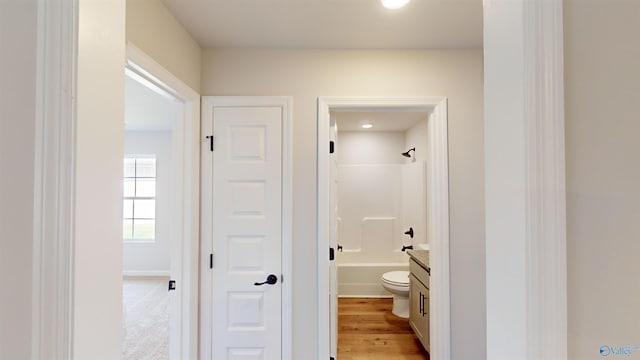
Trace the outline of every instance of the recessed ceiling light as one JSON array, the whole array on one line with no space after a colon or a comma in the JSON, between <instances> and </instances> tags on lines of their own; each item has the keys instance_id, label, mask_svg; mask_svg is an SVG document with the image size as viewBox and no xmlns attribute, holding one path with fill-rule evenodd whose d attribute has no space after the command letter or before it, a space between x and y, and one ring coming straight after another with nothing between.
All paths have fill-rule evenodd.
<instances>
[{"instance_id":1,"label":"recessed ceiling light","mask_svg":"<svg viewBox=\"0 0 640 360\"><path fill-rule=\"evenodd\" d=\"M389 9L398 9L403 7L408 4L411 0L380 0L382 5L386 8Z\"/></svg>"},{"instance_id":2,"label":"recessed ceiling light","mask_svg":"<svg viewBox=\"0 0 640 360\"><path fill-rule=\"evenodd\" d=\"M373 127L373 124L367 123L363 124L360 126L364 129L369 129Z\"/></svg>"}]
</instances>

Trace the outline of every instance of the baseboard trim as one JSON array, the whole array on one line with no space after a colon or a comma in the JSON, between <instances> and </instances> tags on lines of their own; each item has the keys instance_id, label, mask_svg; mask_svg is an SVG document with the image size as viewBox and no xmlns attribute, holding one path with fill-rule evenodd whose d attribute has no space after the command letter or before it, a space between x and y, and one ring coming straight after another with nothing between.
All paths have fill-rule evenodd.
<instances>
[{"instance_id":1,"label":"baseboard trim","mask_svg":"<svg viewBox=\"0 0 640 360\"><path fill-rule=\"evenodd\" d=\"M343 283L338 285L338 297L385 297L390 295L383 287L380 283Z\"/></svg>"},{"instance_id":2,"label":"baseboard trim","mask_svg":"<svg viewBox=\"0 0 640 360\"><path fill-rule=\"evenodd\" d=\"M150 270L138 271L132 270L134 271L123 271L123 276L130 277L170 277L170 271L166 270Z\"/></svg>"}]
</instances>

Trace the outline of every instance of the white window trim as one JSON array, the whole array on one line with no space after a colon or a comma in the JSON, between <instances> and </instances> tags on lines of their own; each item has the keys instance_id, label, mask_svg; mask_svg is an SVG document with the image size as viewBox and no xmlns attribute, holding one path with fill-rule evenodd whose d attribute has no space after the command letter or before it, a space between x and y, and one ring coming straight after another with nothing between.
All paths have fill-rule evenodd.
<instances>
[{"instance_id":1,"label":"white window trim","mask_svg":"<svg viewBox=\"0 0 640 360\"><path fill-rule=\"evenodd\" d=\"M135 154L126 154L124 159L152 159L156 160L156 176L152 178L156 180L156 195L152 197L137 197L139 196L128 197L123 195L123 200L133 200L137 199L148 200L155 200L155 212L156 216L152 219L154 222L154 234L157 235L157 189L157 156L153 154L143 154L139 155ZM123 242L126 244L151 244L156 243L156 235L152 238L133 238L135 237L128 238L123 236ZM135 207L132 219L133 221L132 233L135 232L135 219L146 220L151 220L146 218L136 218L135 213ZM123 179L132 178L124 176ZM139 177L136 176L132 179L136 179ZM128 219L125 219L123 214L123 221Z\"/></svg>"}]
</instances>

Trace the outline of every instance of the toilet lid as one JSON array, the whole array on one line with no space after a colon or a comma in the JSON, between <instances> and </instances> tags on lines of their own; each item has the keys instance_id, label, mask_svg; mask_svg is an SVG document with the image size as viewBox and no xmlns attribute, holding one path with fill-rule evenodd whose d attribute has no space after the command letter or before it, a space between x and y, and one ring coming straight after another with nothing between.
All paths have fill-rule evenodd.
<instances>
[{"instance_id":1,"label":"toilet lid","mask_svg":"<svg viewBox=\"0 0 640 360\"><path fill-rule=\"evenodd\" d=\"M387 272L382 275L382 279L387 282L390 283L398 285L407 285L408 287L409 281L409 271L390 271L392 272Z\"/></svg>"}]
</instances>

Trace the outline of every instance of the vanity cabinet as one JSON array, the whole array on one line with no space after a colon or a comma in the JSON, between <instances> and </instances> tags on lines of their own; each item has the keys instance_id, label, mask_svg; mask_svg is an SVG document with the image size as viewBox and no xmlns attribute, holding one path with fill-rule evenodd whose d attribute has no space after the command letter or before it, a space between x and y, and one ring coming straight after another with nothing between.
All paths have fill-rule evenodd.
<instances>
[{"instance_id":1,"label":"vanity cabinet","mask_svg":"<svg viewBox=\"0 0 640 360\"><path fill-rule=\"evenodd\" d=\"M412 258L410 261L410 291L409 295L410 299L409 318L409 322L416 335L426 350L430 352L429 341L430 336L429 321L429 272Z\"/></svg>"}]
</instances>

